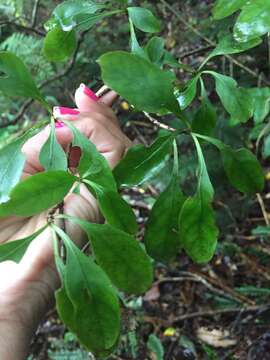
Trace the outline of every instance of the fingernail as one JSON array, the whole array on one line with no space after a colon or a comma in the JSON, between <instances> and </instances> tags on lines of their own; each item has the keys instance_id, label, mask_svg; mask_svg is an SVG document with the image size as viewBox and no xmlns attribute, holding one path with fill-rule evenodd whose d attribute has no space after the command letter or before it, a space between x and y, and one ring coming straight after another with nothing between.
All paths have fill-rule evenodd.
<instances>
[{"instance_id":1,"label":"fingernail","mask_svg":"<svg viewBox=\"0 0 270 360\"><path fill-rule=\"evenodd\" d=\"M80 90L81 88L85 95L87 95L91 100L95 101L98 101L99 99L94 92L90 89L84 84L82 83L80 86Z\"/></svg>"},{"instance_id":2,"label":"fingernail","mask_svg":"<svg viewBox=\"0 0 270 360\"><path fill-rule=\"evenodd\" d=\"M63 128L65 125L63 122L59 121L58 120L55 124L55 128Z\"/></svg>"},{"instance_id":3,"label":"fingernail","mask_svg":"<svg viewBox=\"0 0 270 360\"><path fill-rule=\"evenodd\" d=\"M53 112L55 117L57 117L63 115L79 115L80 113L81 112L75 109L64 107L54 107Z\"/></svg>"}]
</instances>

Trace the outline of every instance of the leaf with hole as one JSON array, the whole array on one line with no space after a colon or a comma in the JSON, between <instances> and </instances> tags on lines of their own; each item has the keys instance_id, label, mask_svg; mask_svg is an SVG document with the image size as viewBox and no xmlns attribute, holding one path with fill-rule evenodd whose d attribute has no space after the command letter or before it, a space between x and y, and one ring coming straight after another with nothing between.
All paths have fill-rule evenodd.
<instances>
[{"instance_id":1,"label":"leaf with hole","mask_svg":"<svg viewBox=\"0 0 270 360\"><path fill-rule=\"evenodd\" d=\"M0 72L4 73L4 76L0 76L0 92L8 96L12 97L16 96L28 98L31 98L38 101L48 110L50 108L46 101L40 92L35 83L29 71L25 65L20 58L13 54L9 52L5 51L0 51Z\"/></svg>"},{"instance_id":2,"label":"leaf with hole","mask_svg":"<svg viewBox=\"0 0 270 360\"><path fill-rule=\"evenodd\" d=\"M69 127L72 132L73 136L72 145L74 147L78 147L81 149L82 153L78 167L78 171L81 177L86 180L93 182L106 189L109 191L117 192L117 188L114 177L108 163L102 154L100 154L95 145L70 122L68 121L64 121L67 126Z\"/></svg>"}]
</instances>

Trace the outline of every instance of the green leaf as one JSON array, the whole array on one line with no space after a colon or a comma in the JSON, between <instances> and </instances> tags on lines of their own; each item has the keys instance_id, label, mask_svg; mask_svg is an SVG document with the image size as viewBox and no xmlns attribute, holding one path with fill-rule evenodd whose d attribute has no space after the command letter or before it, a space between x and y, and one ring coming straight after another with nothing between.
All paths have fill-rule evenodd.
<instances>
[{"instance_id":1,"label":"green leaf","mask_svg":"<svg viewBox=\"0 0 270 360\"><path fill-rule=\"evenodd\" d=\"M168 187L159 197L156 201L150 214L150 216L146 225L146 230L144 240L147 251L151 257L158 261L167 262L173 258L181 248L181 244L179 240L178 229L178 219L184 200L184 196L180 188L180 184L178 176L174 175Z\"/></svg>"},{"instance_id":2,"label":"green leaf","mask_svg":"<svg viewBox=\"0 0 270 360\"><path fill-rule=\"evenodd\" d=\"M153 278L153 271L150 259L145 252L139 243L130 235L107 224L94 224L86 222L76 218L66 217L71 221L81 226L87 234L92 245L97 262L103 269L118 288L128 293L139 294L144 293L151 285Z\"/></svg>"},{"instance_id":3,"label":"green leaf","mask_svg":"<svg viewBox=\"0 0 270 360\"><path fill-rule=\"evenodd\" d=\"M232 35L233 34L227 34L221 39L216 47L207 57L201 65L200 68L202 68L212 57L223 55L240 53L257 46L263 42L260 38L255 38L249 41L240 43L236 41Z\"/></svg>"},{"instance_id":4,"label":"green leaf","mask_svg":"<svg viewBox=\"0 0 270 360\"><path fill-rule=\"evenodd\" d=\"M68 31L63 31L60 27L56 27L49 31L46 36L44 42L43 51L45 55L49 61L58 62L63 61L67 59L72 55L76 48L76 35L74 30Z\"/></svg>"},{"instance_id":5,"label":"green leaf","mask_svg":"<svg viewBox=\"0 0 270 360\"><path fill-rule=\"evenodd\" d=\"M270 157L270 135L269 135L264 138L263 147L262 154L264 159L268 159L266 158Z\"/></svg>"},{"instance_id":6,"label":"green leaf","mask_svg":"<svg viewBox=\"0 0 270 360\"><path fill-rule=\"evenodd\" d=\"M33 234L25 238L1 244L0 247L0 262L6 261L9 260L14 261L18 263L22 258L25 252L32 241L39 235L44 231L47 226L45 226Z\"/></svg>"},{"instance_id":7,"label":"green leaf","mask_svg":"<svg viewBox=\"0 0 270 360\"><path fill-rule=\"evenodd\" d=\"M152 33L159 32L161 31L161 26L160 22L153 14L150 10L140 7L129 7L127 8L130 19L133 23L139 30Z\"/></svg>"},{"instance_id":8,"label":"green leaf","mask_svg":"<svg viewBox=\"0 0 270 360\"><path fill-rule=\"evenodd\" d=\"M184 91L180 92L177 99L179 103L182 110L186 109L191 103L194 99L196 95L197 91L197 83L200 77L200 74L197 75L187 83L186 89Z\"/></svg>"},{"instance_id":9,"label":"green leaf","mask_svg":"<svg viewBox=\"0 0 270 360\"><path fill-rule=\"evenodd\" d=\"M152 334L151 334L148 339L147 344L147 348L156 355L156 360L163 360L164 358L164 349L162 343L158 337L156 335Z\"/></svg>"},{"instance_id":10,"label":"green leaf","mask_svg":"<svg viewBox=\"0 0 270 360\"><path fill-rule=\"evenodd\" d=\"M155 36L150 39L145 47L145 50L147 54L150 61L158 65L161 65L162 61L161 61L165 51L164 46L165 46L165 42L163 38Z\"/></svg>"},{"instance_id":11,"label":"green leaf","mask_svg":"<svg viewBox=\"0 0 270 360\"><path fill-rule=\"evenodd\" d=\"M29 137L29 134L25 134L13 142L9 144L0 150L0 161L1 165L0 170L0 203L8 201L10 192L13 187L18 183L21 177L25 162L25 157L21 151L22 146L26 142Z\"/></svg>"},{"instance_id":12,"label":"green leaf","mask_svg":"<svg viewBox=\"0 0 270 360\"><path fill-rule=\"evenodd\" d=\"M226 110L231 116L231 120L230 120L233 125L240 123L244 123L252 117L253 113L253 100L249 92L245 89L237 87L237 83L233 78L223 75L217 73L212 71L207 71L203 73L208 73L212 75L215 79L216 83L216 90L221 101L223 105Z\"/></svg>"},{"instance_id":13,"label":"green leaf","mask_svg":"<svg viewBox=\"0 0 270 360\"><path fill-rule=\"evenodd\" d=\"M64 31L70 31L75 28L76 28L83 23L84 24L92 18L95 13L99 10L103 9L106 6L103 4L98 4L93 1L85 0L67 0L58 5L54 10L53 14L57 21Z\"/></svg>"},{"instance_id":14,"label":"green leaf","mask_svg":"<svg viewBox=\"0 0 270 360\"><path fill-rule=\"evenodd\" d=\"M199 194L194 197L187 199L182 208L179 219L179 234L183 247L192 260L198 263L205 263L211 260L215 252L216 246L217 244L218 230L215 223L214 213L210 203L204 200L206 197L205 195L201 196Z\"/></svg>"},{"instance_id":15,"label":"green leaf","mask_svg":"<svg viewBox=\"0 0 270 360\"><path fill-rule=\"evenodd\" d=\"M248 1L243 7L234 27L234 36L237 41L242 42L246 42L263 35L270 31L270 5L269 1L261 0L254 0L252 1Z\"/></svg>"},{"instance_id":16,"label":"green leaf","mask_svg":"<svg viewBox=\"0 0 270 360\"><path fill-rule=\"evenodd\" d=\"M158 112L166 109L175 112L180 111L174 93L174 88L172 83L174 80L174 75L169 71L163 71L156 65L136 55L121 51L117 51L107 53L100 57L98 61L101 67L103 82L129 101L136 109L151 112Z\"/></svg>"},{"instance_id":17,"label":"green leaf","mask_svg":"<svg viewBox=\"0 0 270 360\"><path fill-rule=\"evenodd\" d=\"M125 156L122 161L118 164L114 170L114 175L118 185L129 186L135 186L140 184L148 180L159 172L166 158L169 153L173 143L174 137L170 134L158 138L151 146L147 147L143 145L136 145L130 148Z\"/></svg>"},{"instance_id":18,"label":"green leaf","mask_svg":"<svg viewBox=\"0 0 270 360\"><path fill-rule=\"evenodd\" d=\"M0 205L0 217L12 215L25 216L31 216L37 214L54 206L61 202L70 189L77 178L69 173L62 171L51 171L49 172L39 173L29 177L17 184L10 194L10 201Z\"/></svg>"},{"instance_id":19,"label":"green leaf","mask_svg":"<svg viewBox=\"0 0 270 360\"><path fill-rule=\"evenodd\" d=\"M252 89L248 89L248 91L253 99L255 101L253 102L254 108L254 120L255 124L259 124L263 122L263 121L269 113L270 111L270 88L250 88Z\"/></svg>"},{"instance_id":20,"label":"green leaf","mask_svg":"<svg viewBox=\"0 0 270 360\"><path fill-rule=\"evenodd\" d=\"M201 97L202 95L202 100L201 105L197 112L196 113L192 122L192 131L203 135L211 135L213 132L215 128L216 124L216 118L217 118L215 109L212 105L207 96L207 94L204 87L203 82L201 82L202 90Z\"/></svg>"},{"instance_id":21,"label":"green leaf","mask_svg":"<svg viewBox=\"0 0 270 360\"><path fill-rule=\"evenodd\" d=\"M51 109L38 89L29 71L22 61L15 55L11 53L4 51L0 51L0 72L5 74L0 76L0 92L6 95L11 97L18 96L27 98L31 98L38 101L47 109Z\"/></svg>"},{"instance_id":22,"label":"green leaf","mask_svg":"<svg viewBox=\"0 0 270 360\"><path fill-rule=\"evenodd\" d=\"M82 153L78 167L78 172L82 178L95 183L99 185L109 191L117 192L117 188L114 177L108 163L102 154L99 153L95 145L70 122L64 121L65 124L72 130L73 136L72 146L81 148Z\"/></svg>"},{"instance_id":23,"label":"green leaf","mask_svg":"<svg viewBox=\"0 0 270 360\"><path fill-rule=\"evenodd\" d=\"M264 186L264 174L261 166L256 157L248 150L244 148L241 148L237 150L233 149L227 145L216 139L205 136L197 135L199 137L211 143L219 149L221 153L224 168L227 176L230 182L235 188L244 193L250 194L255 193L262 190Z\"/></svg>"},{"instance_id":24,"label":"green leaf","mask_svg":"<svg viewBox=\"0 0 270 360\"><path fill-rule=\"evenodd\" d=\"M129 20L130 26L130 39L131 51L132 53L141 57L147 60L148 60L148 57L144 50L139 44L137 39L135 30L132 22L130 18Z\"/></svg>"},{"instance_id":25,"label":"green leaf","mask_svg":"<svg viewBox=\"0 0 270 360\"><path fill-rule=\"evenodd\" d=\"M135 215L132 209L126 201L122 198L118 192L110 191L95 184L96 183L86 182L86 185L90 184L90 187L94 189L95 195L98 201L100 210L103 215L108 223L112 226L131 234L135 234L138 230L138 228Z\"/></svg>"},{"instance_id":26,"label":"green leaf","mask_svg":"<svg viewBox=\"0 0 270 360\"><path fill-rule=\"evenodd\" d=\"M39 156L39 161L46 171L51 170L67 170L67 156L65 152L58 142L55 133L55 127L54 120L52 120L50 134L47 140L42 147Z\"/></svg>"},{"instance_id":27,"label":"green leaf","mask_svg":"<svg viewBox=\"0 0 270 360\"><path fill-rule=\"evenodd\" d=\"M213 9L213 13L214 19L219 20L228 16L232 14L241 8L248 0L225 0L227 1L221 0L217 0Z\"/></svg>"},{"instance_id":28,"label":"green leaf","mask_svg":"<svg viewBox=\"0 0 270 360\"><path fill-rule=\"evenodd\" d=\"M243 149L234 150L229 147L224 147L221 153L225 171L228 178L231 184L240 191L244 193L251 194L255 193L262 190L264 186L264 174L262 169L256 157L248 150L243 148Z\"/></svg>"},{"instance_id":29,"label":"green leaf","mask_svg":"<svg viewBox=\"0 0 270 360\"><path fill-rule=\"evenodd\" d=\"M67 256L66 264L61 266L60 273L63 279L62 284L62 288L56 295L58 312L61 318L67 325L71 331L75 333L79 340L86 348L97 356L101 355L110 351L118 340L120 328L120 312L118 299L115 291L108 277L98 265L96 265L92 258L85 255L79 250L62 230L54 226L53 228L62 239L66 248Z\"/></svg>"},{"instance_id":30,"label":"green leaf","mask_svg":"<svg viewBox=\"0 0 270 360\"><path fill-rule=\"evenodd\" d=\"M200 199L206 202L210 202L213 200L214 194L214 190L209 177L206 165L201 147L200 143L199 142L196 137L192 134L192 138L193 138L195 144L198 157L199 165L198 179L198 183L197 194Z\"/></svg>"}]
</instances>

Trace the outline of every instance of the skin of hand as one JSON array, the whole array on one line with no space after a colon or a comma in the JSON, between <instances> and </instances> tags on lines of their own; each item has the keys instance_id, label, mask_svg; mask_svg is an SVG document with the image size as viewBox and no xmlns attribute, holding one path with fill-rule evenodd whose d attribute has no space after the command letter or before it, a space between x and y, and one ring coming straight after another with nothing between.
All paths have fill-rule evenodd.
<instances>
[{"instance_id":1,"label":"skin of hand","mask_svg":"<svg viewBox=\"0 0 270 360\"><path fill-rule=\"evenodd\" d=\"M32 337L44 315L53 304L54 292L61 284L55 267L51 232L48 228L32 242L22 259L18 264L12 261L5 261L0 264L0 360L17 360L26 359ZM95 144L99 152L105 157L112 168L118 163L131 143L129 139L123 134L119 126L118 121L110 107L117 96L113 91L108 93L96 101L93 93L82 84L76 91L75 96L76 109L55 108L54 113L58 120L56 131L57 140L65 150L72 142L72 135L70 131L60 120L64 119L70 121L86 136ZM39 215L28 218L11 217L0 219L0 243L21 239L35 232L45 224L48 211ZM99 212L97 203L93 196L81 185L80 194L69 193L64 201L63 213L94 222L102 221ZM44 170L39 163L40 149L48 137L50 130L50 125L25 143L22 150L26 157L23 178ZM66 222L66 230L69 236L80 246L84 240L84 235L78 226ZM80 154L79 149L73 148L70 153L70 163L74 168L78 162Z\"/></svg>"}]
</instances>

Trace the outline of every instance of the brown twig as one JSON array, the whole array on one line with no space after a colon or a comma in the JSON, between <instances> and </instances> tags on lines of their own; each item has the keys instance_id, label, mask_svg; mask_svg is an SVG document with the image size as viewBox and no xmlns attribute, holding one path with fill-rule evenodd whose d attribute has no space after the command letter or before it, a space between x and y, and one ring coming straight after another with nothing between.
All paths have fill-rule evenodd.
<instances>
[{"instance_id":1,"label":"brown twig","mask_svg":"<svg viewBox=\"0 0 270 360\"><path fill-rule=\"evenodd\" d=\"M155 125L159 128L164 129L171 132L175 132L176 130L176 129L169 126L165 124L160 122L156 119L152 117L149 113L145 112L143 112L146 117L151 123Z\"/></svg>"},{"instance_id":2,"label":"brown twig","mask_svg":"<svg viewBox=\"0 0 270 360\"><path fill-rule=\"evenodd\" d=\"M257 192L256 196L262 212L266 225L268 226L270 225L269 216L267 212L265 207L264 202L260 194L258 193Z\"/></svg>"},{"instance_id":3,"label":"brown twig","mask_svg":"<svg viewBox=\"0 0 270 360\"><path fill-rule=\"evenodd\" d=\"M17 28L21 29L27 32L31 32L43 37L45 37L46 33L46 32L43 31L34 27L30 26L23 25L15 22L13 21L8 20L0 22L0 27L3 26L9 25L14 26Z\"/></svg>"},{"instance_id":4,"label":"brown twig","mask_svg":"<svg viewBox=\"0 0 270 360\"><path fill-rule=\"evenodd\" d=\"M174 318L172 321L173 324L176 323L186 320L195 319L193 318L202 317L214 317L219 315L239 313L239 312L243 313L254 312L259 312L261 313L266 311L270 309L270 304L265 305L253 306L238 308L233 308L213 310L201 311L190 313L185 314Z\"/></svg>"}]
</instances>

